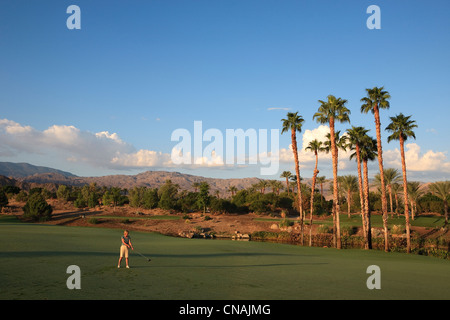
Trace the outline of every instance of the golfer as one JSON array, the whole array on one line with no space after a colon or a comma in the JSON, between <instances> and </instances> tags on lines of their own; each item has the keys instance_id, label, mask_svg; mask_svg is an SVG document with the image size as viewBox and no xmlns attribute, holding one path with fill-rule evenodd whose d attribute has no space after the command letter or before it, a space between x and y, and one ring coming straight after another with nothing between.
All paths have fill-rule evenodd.
<instances>
[{"instance_id":1,"label":"golfer","mask_svg":"<svg viewBox=\"0 0 450 320\"><path fill-rule=\"evenodd\" d=\"M133 251L134 249L131 242L131 237L130 239L128 230L124 230L124 234L121 238L122 246L121 244L120 251L120 255L118 263L118 268L122 267L121 266L121 262L123 257L125 257L126 261L126 268L129 268L129 259L128 261L129 254L129 250L127 249L131 248Z\"/></svg>"}]
</instances>

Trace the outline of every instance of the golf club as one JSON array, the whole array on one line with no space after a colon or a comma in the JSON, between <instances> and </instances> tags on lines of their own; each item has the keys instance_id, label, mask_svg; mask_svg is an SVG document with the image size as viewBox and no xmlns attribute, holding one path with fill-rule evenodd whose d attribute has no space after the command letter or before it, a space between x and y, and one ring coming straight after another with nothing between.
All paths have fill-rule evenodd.
<instances>
[{"instance_id":1,"label":"golf club","mask_svg":"<svg viewBox=\"0 0 450 320\"><path fill-rule=\"evenodd\" d=\"M148 258L142 254L138 251L134 249L134 251L144 258L147 259L148 262L152 261L150 260L152 259Z\"/></svg>"}]
</instances>

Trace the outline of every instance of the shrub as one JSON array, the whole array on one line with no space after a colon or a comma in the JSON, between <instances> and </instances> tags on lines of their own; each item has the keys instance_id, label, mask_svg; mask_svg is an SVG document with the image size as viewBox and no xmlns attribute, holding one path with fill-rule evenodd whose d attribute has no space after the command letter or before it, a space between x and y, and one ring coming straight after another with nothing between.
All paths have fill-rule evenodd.
<instances>
[{"instance_id":1,"label":"shrub","mask_svg":"<svg viewBox=\"0 0 450 320\"><path fill-rule=\"evenodd\" d=\"M357 230L357 228L353 227L345 226L341 228L341 234L344 236L348 237L353 235L356 234Z\"/></svg>"},{"instance_id":2,"label":"shrub","mask_svg":"<svg viewBox=\"0 0 450 320\"><path fill-rule=\"evenodd\" d=\"M287 219L283 219L279 224L279 228L286 228L293 225L293 221L292 223L291 221Z\"/></svg>"},{"instance_id":3,"label":"shrub","mask_svg":"<svg viewBox=\"0 0 450 320\"><path fill-rule=\"evenodd\" d=\"M82 208L86 207L86 203L83 198L83 197L80 192L77 198L74 202L74 206L77 208Z\"/></svg>"},{"instance_id":4,"label":"shrub","mask_svg":"<svg viewBox=\"0 0 450 320\"><path fill-rule=\"evenodd\" d=\"M43 196L39 193L33 193L29 198L27 202L23 208L24 214L25 217L33 219L35 221L46 221L51 219L52 208L46 201Z\"/></svg>"},{"instance_id":5,"label":"shrub","mask_svg":"<svg viewBox=\"0 0 450 320\"><path fill-rule=\"evenodd\" d=\"M4 207L8 205L8 199L5 192L2 190L0 190L0 210L3 206Z\"/></svg>"},{"instance_id":6,"label":"shrub","mask_svg":"<svg viewBox=\"0 0 450 320\"><path fill-rule=\"evenodd\" d=\"M93 224L98 224L99 222L100 221L96 218L90 218L89 220L88 218L88 223Z\"/></svg>"},{"instance_id":7,"label":"shrub","mask_svg":"<svg viewBox=\"0 0 450 320\"><path fill-rule=\"evenodd\" d=\"M325 225L321 224L323 225L319 225L318 229L318 233L332 233L332 229L329 226Z\"/></svg>"},{"instance_id":8,"label":"shrub","mask_svg":"<svg viewBox=\"0 0 450 320\"><path fill-rule=\"evenodd\" d=\"M393 234L400 235L405 233L406 229L406 227L402 225L394 225L391 230L392 235Z\"/></svg>"},{"instance_id":9,"label":"shrub","mask_svg":"<svg viewBox=\"0 0 450 320\"><path fill-rule=\"evenodd\" d=\"M25 192L27 191L21 190L16 196L15 200L19 202L26 202L28 199L28 194Z\"/></svg>"}]
</instances>

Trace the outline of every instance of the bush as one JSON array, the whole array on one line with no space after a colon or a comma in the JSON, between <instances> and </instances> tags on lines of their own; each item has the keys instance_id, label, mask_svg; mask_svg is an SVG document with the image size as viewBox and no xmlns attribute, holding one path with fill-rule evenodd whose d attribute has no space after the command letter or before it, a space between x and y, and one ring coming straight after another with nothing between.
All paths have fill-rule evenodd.
<instances>
[{"instance_id":1,"label":"bush","mask_svg":"<svg viewBox=\"0 0 450 320\"><path fill-rule=\"evenodd\" d=\"M3 206L4 207L8 205L8 199L4 191L2 190L0 190L0 210Z\"/></svg>"},{"instance_id":2,"label":"bush","mask_svg":"<svg viewBox=\"0 0 450 320\"><path fill-rule=\"evenodd\" d=\"M35 221L46 221L51 219L52 212L52 208L46 201L43 196L39 193L33 193L29 198L27 202L23 208L24 213L24 217L33 219Z\"/></svg>"},{"instance_id":3,"label":"bush","mask_svg":"<svg viewBox=\"0 0 450 320\"><path fill-rule=\"evenodd\" d=\"M210 208L212 212L218 212L233 213L238 212L238 210L237 206L233 203L226 199L220 199L213 197L211 200L210 204Z\"/></svg>"},{"instance_id":4,"label":"bush","mask_svg":"<svg viewBox=\"0 0 450 320\"><path fill-rule=\"evenodd\" d=\"M93 224L98 224L99 222L100 221L96 218L90 218L89 220L88 218L88 223Z\"/></svg>"},{"instance_id":5,"label":"bush","mask_svg":"<svg viewBox=\"0 0 450 320\"><path fill-rule=\"evenodd\" d=\"M28 199L28 194L23 190L22 190L16 195L15 200L19 202L26 202Z\"/></svg>"},{"instance_id":6,"label":"bush","mask_svg":"<svg viewBox=\"0 0 450 320\"><path fill-rule=\"evenodd\" d=\"M357 228L355 227L345 226L341 228L341 232L342 236L347 237L349 237L356 234L357 232Z\"/></svg>"},{"instance_id":7,"label":"bush","mask_svg":"<svg viewBox=\"0 0 450 320\"><path fill-rule=\"evenodd\" d=\"M279 224L279 228L286 228L293 225L293 221L292 223L291 221L287 219L283 219Z\"/></svg>"},{"instance_id":8,"label":"bush","mask_svg":"<svg viewBox=\"0 0 450 320\"><path fill-rule=\"evenodd\" d=\"M79 193L77 198L74 202L74 206L77 208L84 208L86 207L86 203L83 198L83 196Z\"/></svg>"},{"instance_id":9,"label":"bush","mask_svg":"<svg viewBox=\"0 0 450 320\"><path fill-rule=\"evenodd\" d=\"M400 235L405 233L406 229L406 227L402 225L393 225L391 229L391 233L396 235Z\"/></svg>"},{"instance_id":10,"label":"bush","mask_svg":"<svg viewBox=\"0 0 450 320\"><path fill-rule=\"evenodd\" d=\"M320 225L318 228L318 233L332 233L332 230L329 226L325 225Z\"/></svg>"}]
</instances>

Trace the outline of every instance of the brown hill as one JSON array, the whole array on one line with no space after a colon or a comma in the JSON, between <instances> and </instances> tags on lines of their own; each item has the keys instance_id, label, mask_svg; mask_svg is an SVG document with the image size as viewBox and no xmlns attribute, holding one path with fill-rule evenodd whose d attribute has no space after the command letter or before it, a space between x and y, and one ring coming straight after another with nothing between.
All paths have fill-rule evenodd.
<instances>
[{"instance_id":1,"label":"brown hill","mask_svg":"<svg viewBox=\"0 0 450 320\"><path fill-rule=\"evenodd\" d=\"M253 184L257 183L260 179L256 178L229 179L209 178L176 172L158 171L147 171L136 175L111 175L96 177L87 177L67 176L57 173L42 173L20 178L19 177L15 185L19 184L25 189L29 189L31 185L35 186L39 185L54 186L61 185L82 186L86 184L96 183L98 186L115 187L130 189L136 186L142 186L152 188L157 188L164 184L166 180L170 180L174 183L179 185L182 190L194 190L193 183L206 181L210 186L210 191L214 192L219 189L220 194L224 195L228 193L227 189L231 186L235 186L238 190L249 187Z\"/></svg>"}]
</instances>

